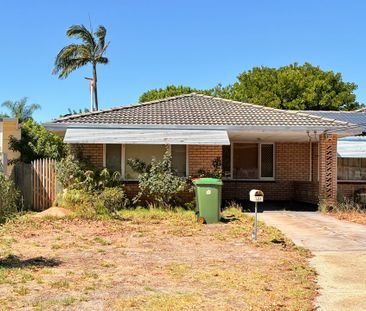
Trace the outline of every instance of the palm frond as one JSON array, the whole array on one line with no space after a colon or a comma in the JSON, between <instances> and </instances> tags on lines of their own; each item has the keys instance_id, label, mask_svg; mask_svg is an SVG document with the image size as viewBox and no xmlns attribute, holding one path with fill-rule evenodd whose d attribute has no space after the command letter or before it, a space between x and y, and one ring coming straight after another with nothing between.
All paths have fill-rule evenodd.
<instances>
[{"instance_id":1,"label":"palm frond","mask_svg":"<svg viewBox=\"0 0 366 311\"><path fill-rule=\"evenodd\" d=\"M90 63L90 59L88 58L74 58L66 60L59 64L58 70L59 74L59 78L62 79L66 78L70 73L79 68Z\"/></svg>"},{"instance_id":2,"label":"palm frond","mask_svg":"<svg viewBox=\"0 0 366 311\"><path fill-rule=\"evenodd\" d=\"M29 105L27 104L28 98L24 97L17 101L12 101L8 100L2 103L2 106L8 109L11 117L15 117L19 119L20 123L27 119L32 118L32 114L37 110L41 108L42 107L38 104L34 104L34 103Z\"/></svg>"},{"instance_id":3,"label":"palm frond","mask_svg":"<svg viewBox=\"0 0 366 311\"><path fill-rule=\"evenodd\" d=\"M97 44L96 43L92 33L83 25L74 25L70 26L66 33L68 37L73 37L81 39L85 44L90 45L93 50L95 50Z\"/></svg>"},{"instance_id":4,"label":"palm frond","mask_svg":"<svg viewBox=\"0 0 366 311\"><path fill-rule=\"evenodd\" d=\"M79 59L88 59L90 63L93 59L92 52L85 46L81 44L72 44L65 47L60 51L56 57L53 70L52 73L55 74L59 74L59 78L63 78L67 77L67 75L73 71L74 70L70 70L66 75L62 72L65 70L65 67L69 66L70 62L72 62L72 60Z\"/></svg>"},{"instance_id":5,"label":"palm frond","mask_svg":"<svg viewBox=\"0 0 366 311\"><path fill-rule=\"evenodd\" d=\"M105 27L101 25L100 25L95 33L94 33L98 40L98 47L101 53L103 53L105 49L105 39L107 31Z\"/></svg>"},{"instance_id":6,"label":"palm frond","mask_svg":"<svg viewBox=\"0 0 366 311\"><path fill-rule=\"evenodd\" d=\"M96 59L96 62L102 64L108 64L109 60L108 58L102 56L98 56Z\"/></svg>"}]
</instances>

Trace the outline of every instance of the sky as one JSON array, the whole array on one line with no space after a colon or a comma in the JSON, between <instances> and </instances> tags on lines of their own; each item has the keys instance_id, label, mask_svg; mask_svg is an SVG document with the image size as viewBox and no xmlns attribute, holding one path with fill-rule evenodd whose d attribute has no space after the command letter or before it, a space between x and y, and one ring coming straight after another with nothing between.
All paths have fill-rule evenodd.
<instances>
[{"instance_id":1,"label":"sky","mask_svg":"<svg viewBox=\"0 0 366 311\"><path fill-rule=\"evenodd\" d=\"M37 121L44 122L66 113L68 109L90 108L89 84L83 77L91 76L91 66L72 72L66 80L59 80L57 76L51 74L56 55L62 47L73 42L65 34L68 27L74 24L92 25L94 29L103 24L108 30L107 39L110 43L106 56L111 60L108 65L98 66L98 93L100 109L136 103L140 95L147 90L173 84L202 88L210 88L220 83L227 85L235 82L237 75L256 66L280 67L295 62L302 63L309 62L324 69L342 73L345 82L355 82L358 86L356 93L358 102L366 103L366 1L316 0L297 1L289 0L227 0L223 1L209 0L76 0L49 1L43 0L1 0L0 13L0 103L6 100L16 100L24 96L29 97L29 103L38 103L43 107L33 115Z\"/></svg>"}]
</instances>

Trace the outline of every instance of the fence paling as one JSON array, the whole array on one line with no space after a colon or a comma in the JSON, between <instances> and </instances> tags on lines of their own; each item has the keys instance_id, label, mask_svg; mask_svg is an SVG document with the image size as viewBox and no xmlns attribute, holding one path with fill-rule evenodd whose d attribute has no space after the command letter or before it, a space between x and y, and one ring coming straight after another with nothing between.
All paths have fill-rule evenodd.
<instances>
[{"instance_id":1,"label":"fence paling","mask_svg":"<svg viewBox=\"0 0 366 311\"><path fill-rule=\"evenodd\" d=\"M55 160L47 159L40 159L32 162L32 176L31 181L32 179L33 200L32 204L34 209L39 210L47 208L51 206L56 197L56 181L55 164Z\"/></svg>"}]
</instances>

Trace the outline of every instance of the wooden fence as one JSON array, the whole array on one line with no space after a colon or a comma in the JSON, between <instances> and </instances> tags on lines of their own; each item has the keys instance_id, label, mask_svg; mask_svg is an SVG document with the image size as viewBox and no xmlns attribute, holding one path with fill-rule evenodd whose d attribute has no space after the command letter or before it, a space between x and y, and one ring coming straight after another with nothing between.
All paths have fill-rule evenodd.
<instances>
[{"instance_id":1,"label":"wooden fence","mask_svg":"<svg viewBox=\"0 0 366 311\"><path fill-rule=\"evenodd\" d=\"M32 195L32 205L35 210L42 210L50 207L56 198L56 174L55 170L56 162L55 160L47 159L41 159L31 162L31 173Z\"/></svg>"},{"instance_id":2,"label":"wooden fence","mask_svg":"<svg viewBox=\"0 0 366 311\"><path fill-rule=\"evenodd\" d=\"M31 208L37 211L43 210L51 207L56 198L56 185L57 187L55 169L56 161L49 159L41 159L33 161L32 164L18 163L14 166L13 175L13 179L17 187L21 191L25 209Z\"/></svg>"}]
</instances>

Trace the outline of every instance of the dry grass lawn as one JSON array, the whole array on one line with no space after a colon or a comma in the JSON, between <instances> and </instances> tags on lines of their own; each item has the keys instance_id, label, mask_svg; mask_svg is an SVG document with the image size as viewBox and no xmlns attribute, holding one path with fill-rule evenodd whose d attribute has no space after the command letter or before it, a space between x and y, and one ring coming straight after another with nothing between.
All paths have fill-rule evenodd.
<instances>
[{"instance_id":1,"label":"dry grass lawn","mask_svg":"<svg viewBox=\"0 0 366 311\"><path fill-rule=\"evenodd\" d=\"M366 225L366 212L364 211L337 211L333 212L328 212L327 214L331 216L338 218L336 219L344 220L360 224L362 224Z\"/></svg>"},{"instance_id":2,"label":"dry grass lawn","mask_svg":"<svg viewBox=\"0 0 366 311\"><path fill-rule=\"evenodd\" d=\"M201 225L196 223L194 213L185 211L135 210L121 212L119 219L90 220L73 218L61 219L41 219L25 215L0 228L0 309L35 310L229 310L312 310L316 293L315 274L308 264L309 252L296 247L276 230L260 225L258 243L251 242L252 218L232 209L226 213L236 215L236 220L214 225Z\"/></svg>"}]
</instances>

